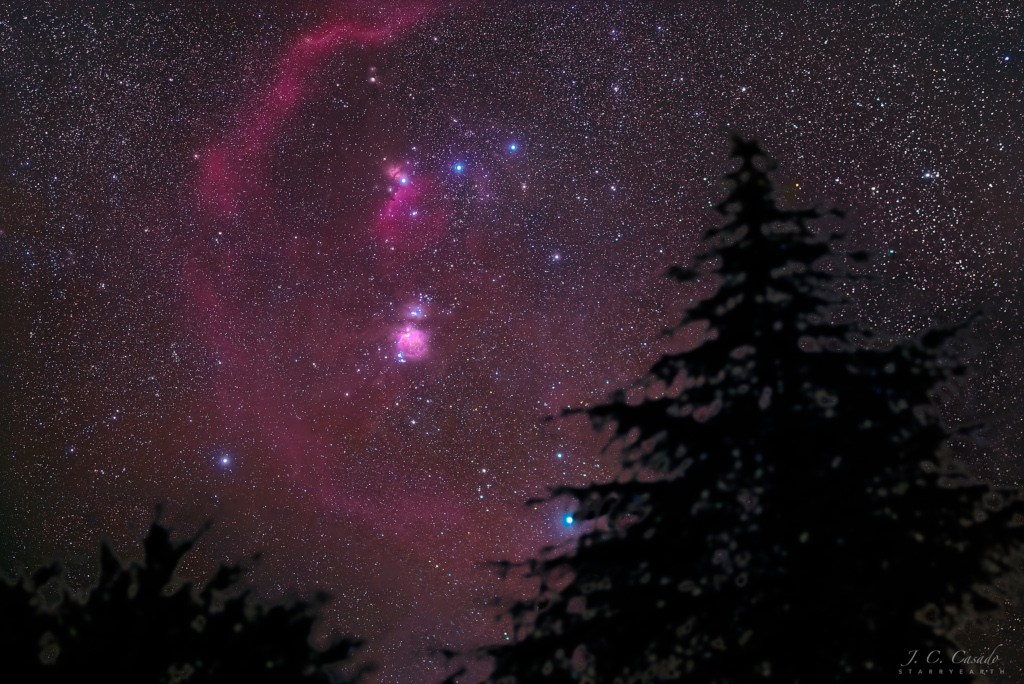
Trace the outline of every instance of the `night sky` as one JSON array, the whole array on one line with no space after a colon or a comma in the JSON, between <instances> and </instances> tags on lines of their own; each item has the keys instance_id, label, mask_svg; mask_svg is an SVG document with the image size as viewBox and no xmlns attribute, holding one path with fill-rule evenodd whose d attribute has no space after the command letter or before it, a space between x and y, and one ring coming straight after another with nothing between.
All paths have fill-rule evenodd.
<instances>
[{"instance_id":1,"label":"night sky","mask_svg":"<svg viewBox=\"0 0 1024 684\"><path fill-rule=\"evenodd\" d=\"M323 589L335 594L324 625L364 636L382 682L436 681L447 669L426 654L433 647L465 648L504 638L489 598L509 592L486 562L527 557L543 545L572 542L571 501L524 507L551 486L610 478L619 456L581 418L544 422L562 409L596 402L638 377L671 342L659 335L702 290L672 285L663 272L692 256L703 229L718 224L730 130L756 136L781 163L777 190L786 206L829 204L848 208L851 241L876 250L875 280L846 288L866 322L907 335L987 306L975 376L945 410L952 421L989 416L986 446L956 447L975 472L1007 485L1022 480L1022 191L1024 187L1024 12L1019 2L487 2L221 2L165 4L31 1L0 7L0 570L62 558L73 582L88 583L100 537L132 556L160 501L178 535L215 520L185 567L193 575L264 552L251 577L259 595L271 599ZM989 641L1012 639L1015 620L1007 620Z\"/></svg>"}]
</instances>

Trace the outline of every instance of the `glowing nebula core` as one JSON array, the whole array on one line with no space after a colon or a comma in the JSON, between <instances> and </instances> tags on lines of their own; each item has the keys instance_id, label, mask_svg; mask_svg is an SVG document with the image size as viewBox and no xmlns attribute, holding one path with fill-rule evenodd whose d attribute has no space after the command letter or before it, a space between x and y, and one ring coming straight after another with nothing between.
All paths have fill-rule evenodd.
<instances>
[{"instance_id":1,"label":"glowing nebula core","mask_svg":"<svg viewBox=\"0 0 1024 684\"><path fill-rule=\"evenodd\" d=\"M429 337L427 333L411 326L407 326L396 333L396 340L397 354L400 361L418 360L424 358L428 352L428 343Z\"/></svg>"}]
</instances>

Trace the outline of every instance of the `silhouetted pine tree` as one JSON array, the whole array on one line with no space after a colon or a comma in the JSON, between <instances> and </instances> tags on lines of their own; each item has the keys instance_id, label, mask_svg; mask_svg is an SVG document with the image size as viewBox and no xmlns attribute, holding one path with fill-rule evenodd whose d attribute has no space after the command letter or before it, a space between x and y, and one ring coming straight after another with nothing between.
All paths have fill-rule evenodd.
<instances>
[{"instance_id":1,"label":"silhouetted pine tree","mask_svg":"<svg viewBox=\"0 0 1024 684\"><path fill-rule=\"evenodd\" d=\"M675 279L717 278L717 292L693 307L682 323L707 320L709 333L699 348L659 358L642 384L649 390L638 404L617 392L608 403L586 410L598 429L611 425L624 446L622 475L610 483L554 490L578 498L577 521L591 521L573 553L529 563L541 582L538 596L511 609L517 640L485 650L496 662L491 682L645 682L678 679L694 682L848 682L889 680L916 650L918 665L933 650L948 664L953 646L948 634L964 619L994 609L992 582L1020 567L1023 505L1019 491L979 484L942 453L949 434L930 402L930 391L965 372L951 344L962 329L932 329L915 339L885 340L853 323L831 323L829 309L845 300L830 288L835 275L825 263L846 261L829 246L838 235L818 236L808 226L824 214L815 210L787 211L776 207L763 153L756 142L735 138L733 153L741 166L727 176L733 188L718 208L728 222L706 233L706 249L693 268L672 268ZM846 256L863 262L865 253Z\"/></svg>"},{"instance_id":2,"label":"silhouetted pine tree","mask_svg":"<svg viewBox=\"0 0 1024 684\"><path fill-rule=\"evenodd\" d=\"M172 544L167 529L154 522L144 542L145 562L123 565L105 543L102 547L99 579L83 603L74 597L62 582L57 588L61 597L53 606L44 597L44 585L60 573L57 567L43 568L16 584L0 580L0 680L14 682L71 682L150 683L330 682L328 668L349 658L359 642L352 640L335 640L325 652L313 648L308 641L317 615L316 607L329 600L326 594L318 594L314 603L298 602L265 606L249 600L246 592L232 591L243 571L237 566L221 566L198 592L190 582L176 583L173 576L182 557L192 548L195 538Z\"/></svg>"}]
</instances>

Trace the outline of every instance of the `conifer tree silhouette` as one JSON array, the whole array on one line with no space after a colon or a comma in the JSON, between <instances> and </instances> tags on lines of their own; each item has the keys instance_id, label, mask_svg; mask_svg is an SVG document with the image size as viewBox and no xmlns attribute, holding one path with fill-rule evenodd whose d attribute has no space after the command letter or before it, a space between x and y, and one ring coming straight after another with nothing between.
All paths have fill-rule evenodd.
<instances>
[{"instance_id":1,"label":"conifer tree silhouette","mask_svg":"<svg viewBox=\"0 0 1024 684\"><path fill-rule=\"evenodd\" d=\"M817 235L810 227L823 211L779 209L767 171L773 168L756 142L734 136L732 153L740 167L727 176L732 189L718 208L726 225L706 231L705 250L690 268L671 268L674 279L716 278L717 291L691 308L681 324L707 320L707 336L697 349L660 357L641 384L649 390L637 404L618 391L607 403L584 410L599 430L609 425L624 447L621 475L611 483L553 489L553 496L571 494L579 503L573 518L589 526L572 552L529 561L530 572L541 579L537 596L509 608L515 640L483 650L496 664L489 682L650 682L680 679L691 682L873 682L894 678L916 650L918 665L934 650L947 664L954 648L949 633L965 620L996 608L993 582L1020 569L1024 504L1019 490L979 484L941 448L951 435L931 403L930 392L966 372L955 348L966 326L932 329L913 339L886 339L852 322L833 322L829 310L846 300L833 289L836 263L867 261L865 252L842 255L831 248L839 234Z\"/></svg>"},{"instance_id":2,"label":"conifer tree silhouette","mask_svg":"<svg viewBox=\"0 0 1024 684\"><path fill-rule=\"evenodd\" d=\"M236 683L333 682L329 668L348 659L359 643L351 639L334 640L327 650L317 650L308 643L318 607L328 600L327 594L317 594L313 603L300 601L266 606L249 600L247 592L232 591L244 571L237 565L220 567L198 592L190 582L175 583L174 575L179 562L192 547L196 537L174 544L167 529L154 521L144 541L145 561L123 565L106 544L102 545L99 578L83 602L74 597L64 583L58 584L59 600L54 606L44 599L43 585L59 576L58 566L45 567L16 583L0 580L0 671L3 681L40 683L81 681L118 683ZM357 679L368 667L355 674Z\"/></svg>"}]
</instances>

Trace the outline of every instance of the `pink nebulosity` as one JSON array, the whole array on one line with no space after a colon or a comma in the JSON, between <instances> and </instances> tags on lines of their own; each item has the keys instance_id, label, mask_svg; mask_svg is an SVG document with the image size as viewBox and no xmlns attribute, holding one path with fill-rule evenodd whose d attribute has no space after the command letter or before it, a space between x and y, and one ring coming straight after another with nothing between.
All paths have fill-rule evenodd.
<instances>
[{"instance_id":1,"label":"pink nebulosity","mask_svg":"<svg viewBox=\"0 0 1024 684\"><path fill-rule=\"evenodd\" d=\"M428 354L428 334L411 326L407 326L396 333L396 340L397 356L400 362L422 359Z\"/></svg>"},{"instance_id":2,"label":"pink nebulosity","mask_svg":"<svg viewBox=\"0 0 1024 684\"><path fill-rule=\"evenodd\" d=\"M279 61L275 74L268 87L236 111L235 126L202 154L200 193L207 205L221 215L234 213L252 178L250 164L257 163L268 142L290 116L309 88L312 75L324 60L343 47L352 46L381 45L400 37L418 21L434 11L434 7L423 2L397 3L387 20L371 25L349 18L338 19L297 39Z\"/></svg>"},{"instance_id":3,"label":"pink nebulosity","mask_svg":"<svg viewBox=\"0 0 1024 684\"><path fill-rule=\"evenodd\" d=\"M393 165L393 164L385 167L384 171L390 182L396 185L405 185L409 184L411 177L409 173L399 165Z\"/></svg>"},{"instance_id":4,"label":"pink nebulosity","mask_svg":"<svg viewBox=\"0 0 1024 684\"><path fill-rule=\"evenodd\" d=\"M422 249L435 243L447 233L451 209L451 200L443 191L434 175L430 174L414 178L406 173L397 169L388 169L387 174L394 184L391 195L378 212L374 224L374 233L393 249L410 250Z\"/></svg>"},{"instance_id":5,"label":"pink nebulosity","mask_svg":"<svg viewBox=\"0 0 1024 684\"><path fill-rule=\"evenodd\" d=\"M391 599L404 591L407 604L422 605L418 588L394 580L403 570L397 566L371 575L355 572L347 554L375 554L385 547L417 569L438 558L440 529L462 525L475 516L475 508L458 499L440 477L428 479L429 487L406 473L405 463L433 453L421 446L455 431L450 424L411 417L399 427L384 423L378 407L394 404L395 388L413 376L443 372L447 355L422 327L430 305L412 295L426 279L420 257L449 234L453 203L445 176L421 170L402 158L381 170L378 159L358 158L368 177L376 171L387 196L368 194L351 214L360 217L312 239L300 228L285 230L278 214L265 208L278 189L271 182L278 140L304 116L307 99L313 101L322 70L331 55L384 44L403 35L438 6L397 2L378 26L346 18L299 36L276 63L261 90L239 105L223 135L198 155L201 224L214 235L234 225L224 218L239 215L252 230L229 248L211 251L205 244L192 248L180 278L189 320L198 322L198 338L215 363L209 394L211 432L254 445L221 469L246 476L264 496L252 502L252 519L302 500L321 528L323 566L337 571L331 582L364 582L364 590ZM280 298L280 283L312 282L344 262L354 284L363 272L373 298L356 305L350 295L360 289L317 289ZM450 559L447 570L455 577L475 576L477 554L445 552ZM410 302L397 321L376 316L389 303ZM386 638L401 643L419 623L408 621ZM432 608L422 600L424 620L433 626ZM309 519L295 515L296 538ZM374 260L360 256L362 246L373 246ZM374 454L373 465L364 467L363 454ZM239 499L237 511L248 511L249 501ZM451 340L454 336L438 331L437 341ZM443 332L441 317L429 327ZM444 277L460 283L458 272Z\"/></svg>"},{"instance_id":6,"label":"pink nebulosity","mask_svg":"<svg viewBox=\"0 0 1024 684\"><path fill-rule=\"evenodd\" d=\"M441 510L447 520L459 520L464 516L458 505L449 506L432 496L392 487L376 492L374 478L364 473L333 471L331 465L339 456L339 434L350 452L366 451L362 438L368 413L340 410L358 394L369 406L379 401L380 388L365 367L342 382L326 377L313 381L319 401L304 407L308 413L321 411L314 420L282 409L279 397L295 384L295 368L282 368L268 362L281 348L318 350L314 368L357 367L360 347L367 340L385 340L392 330L367 319L352 320L351 315L326 319L311 301L298 296L281 320L268 313L266 301L242 305L247 293L261 290L243 266L275 244L279 228L272 218L257 214L265 190L265 170L272 161L273 143L317 85L316 72L332 54L371 45L379 46L406 35L419 20L434 12L437 2L396 2L377 24L353 18L351 13L369 9L369 4L337 3L347 15L298 37L278 61L264 88L234 111L231 126L198 157L201 165L197 190L207 214L205 224L211 230L226 215L249 212L259 227L251 244L212 254L198 247L188 257L180 278L190 316L201 321L201 337L218 370L210 394L224 424L248 431L273 448L273 468L300 483L304 493L341 517L371 528L380 528L379 501L395 498L411 503L391 519L395 536L405 535L426 510ZM387 202L392 209L410 207L437 194L437 185L428 178L413 178L405 167L395 167L390 178L398 192ZM421 359L427 354L427 334L416 329L398 343L403 359ZM279 268L298 263L313 269L316 256L304 251L296 237L279 254ZM321 325L304 327L280 323L292 316L307 317ZM414 232L418 239L440 225L428 219L426 232ZM413 207L411 221L418 222L423 215ZM339 236L334 248L345 244L346 238Z\"/></svg>"},{"instance_id":7,"label":"pink nebulosity","mask_svg":"<svg viewBox=\"0 0 1024 684\"><path fill-rule=\"evenodd\" d=\"M271 445L280 466L302 482L307 492L330 504L338 514L375 525L376 504L358 495L365 484L352 475L337 482L314 469L310 454L333 453L337 440L291 413L276 416L279 404L275 394L292 385L295 379L264 361L275 355L274 346L336 349L340 330L352 327L351 321L340 318L322 330L273 325L274 319L237 304L239 292L251 292L253 285L236 266L253 257L242 248L212 256L199 248L187 259L181 282L187 294L185 305L201 317L204 343L216 360L218 376L213 393L217 406L238 407L224 414L224 422L251 425ZM274 140L298 113L304 98L316 88L318 69L334 54L367 46L382 46L409 33L417 22L438 10L436 0L411 0L388 5L386 16L368 3L337 2L339 17L296 38L280 58L263 88L233 111L232 124L198 156L201 166L197 191L207 212L208 228L226 216L258 207L264 191L264 170L271 159ZM382 213L386 224L395 228L395 234L413 234L415 239L397 239L392 244L413 245L439 229L444 211L421 213L418 202L438 194L430 178L414 179L404 165L386 170L396 190ZM355 364L355 350L363 339L385 339L388 330L363 322L343 341L347 350L318 359L322 368L334 363ZM419 359L427 354L427 334L414 330L399 343L403 359ZM337 434L358 435L360 431L345 422L363 420L363 416L334 411L330 416ZM276 224L262 216L258 240L252 248L259 252L275 240ZM323 406L344 402L348 394L325 382L317 388L327 400ZM292 243L292 251L282 255L282 264L290 259L309 265L298 243ZM373 392L368 381L354 380L345 388ZM294 316L314 306L296 298ZM454 508L446 513L456 520L462 515ZM376 21L359 18L376 14L382 17ZM274 333L252 332L270 327ZM408 208L407 216L396 215Z\"/></svg>"}]
</instances>

